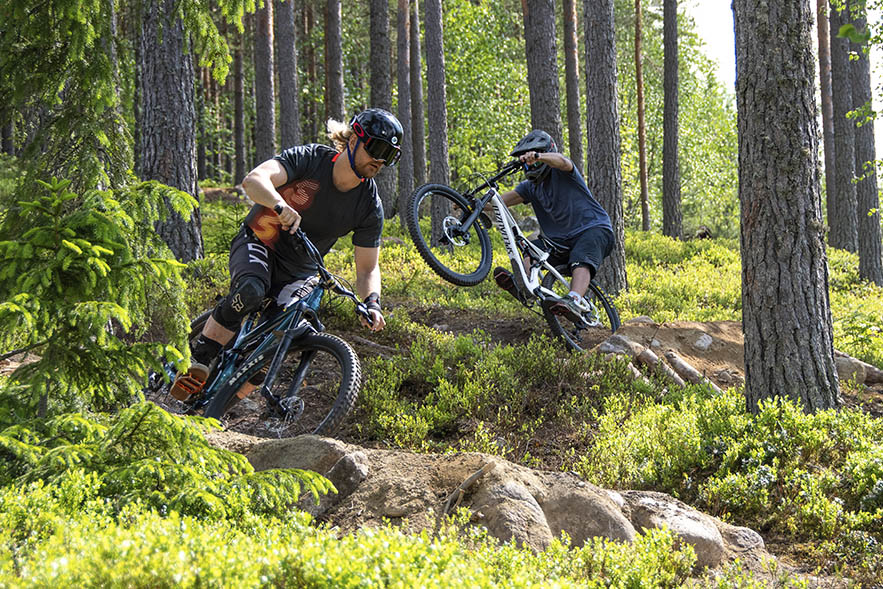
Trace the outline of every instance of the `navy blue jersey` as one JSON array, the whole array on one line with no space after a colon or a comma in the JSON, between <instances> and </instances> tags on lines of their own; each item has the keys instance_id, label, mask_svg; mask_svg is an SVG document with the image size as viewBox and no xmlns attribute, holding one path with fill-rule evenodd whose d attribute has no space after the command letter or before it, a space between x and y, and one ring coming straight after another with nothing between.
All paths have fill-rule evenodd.
<instances>
[{"instance_id":1,"label":"navy blue jersey","mask_svg":"<svg viewBox=\"0 0 883 589\"><path fill-rule=\"evenodd\" d=\"M525 180L518 184L515 190L524 200L532 206L543 234L553 240L567 240L593 227L606 227L612 231L611 221L606 211L592 195L579 171L574 167L572 171L566 172L550 166L550 174L540 184Z\"/></svg>"}]
</instances>

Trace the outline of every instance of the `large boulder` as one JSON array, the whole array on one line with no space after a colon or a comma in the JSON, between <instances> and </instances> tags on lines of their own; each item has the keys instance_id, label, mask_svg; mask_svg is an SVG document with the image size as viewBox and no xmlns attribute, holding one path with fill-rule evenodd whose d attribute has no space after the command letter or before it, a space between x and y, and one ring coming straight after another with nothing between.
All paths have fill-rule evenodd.
<instances>
[{"instance_id":1,"label":"large boulder","mask_svg":"<svg viewBox=\"0 0 883 589\"><path fill-rule=\"evenodd\" d=\"M622 493L630 509L632 524L638 529L643 528L650 529L666 527L674 533L680 541L692 545L697 555L697 567L717 567L723 562L725 555L724 540L713 518L694 509L667 494L647 491L626 491Z\"/></svg>"}]
</instances>

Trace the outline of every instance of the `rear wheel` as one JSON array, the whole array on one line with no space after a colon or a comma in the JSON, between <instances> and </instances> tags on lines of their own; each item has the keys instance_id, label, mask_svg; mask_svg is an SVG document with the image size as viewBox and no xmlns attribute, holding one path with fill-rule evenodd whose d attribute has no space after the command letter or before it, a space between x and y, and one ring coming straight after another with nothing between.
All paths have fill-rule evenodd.
<instances>
[{"instance_id":1,"label":"rear wheel","mask_svg":"<svg viewBox=\"0 0 883 589\"><path fill-rule=\"evenodd\" d=\"M456 285L463 286L475 286L485 278L490 270L492 259L491 243L486 229L479 218L464 232L462 224L473 210L467 198L448 186L437 184L426 184L418 188L411 196L405 211L407 227L414 243L423 259L439 276ZM442 219L440 227L432 228L431 223L433 212Z\"/></svg>"},{"instance_id":2,"label":"rear wheel","mask_svg":"<svg viewBox=\"0 0 883 589\"><path fill-rule=\"evenodd\" d=\"M355 404L361 384L361 366L354 350L340 338L327 333L308 334L292 343L274 382L270 384L270 391L288 411L288 415L272 425L272 431L282 437L290 437L306 433L333 435ZM238 392L246 385L263 385L263 379L276 352L276 348L271 348L259 355L239 377L222 387L209 403L203 416L221 419L239 400Z\"/></svg>"},{"instance_id":3,"label":"rear wheel","mask_svg":"<svg viewBox=\"0 0 883 589\"><path fill-rule=\"evenodd\" d=\"M592 282L584 297L592 308L591 312L585 313L580 321L575 322L565 316L557 315L551 311L548 304L542 304L543 314L553 333L563 339L570 350L579 351L589 349L617 330L620 325L620 318L616 309L599 286ZM566 296L570 289L569 282L558 280L553 273L547 273L541 282L544 287L553 291L560 297Z\"/></svg>"}]
</instances>

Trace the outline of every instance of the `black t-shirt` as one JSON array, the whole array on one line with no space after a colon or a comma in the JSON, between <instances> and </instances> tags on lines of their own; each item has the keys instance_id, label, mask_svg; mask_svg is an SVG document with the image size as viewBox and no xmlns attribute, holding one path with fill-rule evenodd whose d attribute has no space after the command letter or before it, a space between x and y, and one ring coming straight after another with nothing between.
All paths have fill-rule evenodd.
<instances>
[{"instance_id":1,"label":"black t-shirt","mask_svg":"<svg viewBox=\"0 0 883 589\"><path fill-rule=\"evenodd\" d=\"M329 146L318 144L291 147L275 157L287 171L288 181L277 189L287 204L299 212L302 218L301 227L323 256L330 250L338 238L352 232L352 244L363 247L379 247L383 225L383 210L374 179L366 180L348 192L340 192L334 185L332 178L333 165L338 152ZM301 267L304 253L291 234L283 230L275 212L257 203L246 216L245 223L266 246L275 252L277 262L284 266Z\"/></svg>"}]
</instances>

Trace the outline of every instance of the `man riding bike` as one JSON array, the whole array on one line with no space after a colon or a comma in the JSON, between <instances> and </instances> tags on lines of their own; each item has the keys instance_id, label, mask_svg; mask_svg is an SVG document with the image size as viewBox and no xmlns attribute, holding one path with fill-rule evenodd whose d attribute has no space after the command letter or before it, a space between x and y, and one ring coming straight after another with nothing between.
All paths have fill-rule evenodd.
<instances>
[{"instance_id":1,"label":"man riding bike","mask_svg":"<svg viewBox=\"0 0 883 589\"><path fill-rule=\"evenodd\" d=\"M507 207L524 202L531 204L543 235L554 247L549 260L556 265L567 265L572 274L569 294L553 303L550 310L554 313L578 321L582 311L579 304L586 292L601 263L611 253L614 243L614 236L610 219L606 211L592 195L583 178L570 159L558 152L554 140L543 130L533 130L518 142L510 155L522 161L527 179L518 184L514 190L502 194L502 200ZM493 271L496 283L516 297L520 298L511 273L500 266ZM537 242L544 250L546 245ZM526 268L531 261L525 260Z\"/></svg>"},{"instance_id":2,"label":"man riding bike","mask_svg":"<svg viewBox=\"0 0 883 589\"><path fill-rule=\"evenodd\" d=\"M384 165L392 167L400 158L403 129L397 118L386 110L370 108L354 116L348 125L334 120L327 121L328 135L335 147L319 144L292 147L252 169L242 182L243 189L255 204L231 244L230 259L231 288L228 295L215 307L202 332L191 344L192 363L187 373L178 375L170 391L177 399L184 399L201 390L209 373L209 365L236 333L244 317L258 309L265 297L270 296L283 308L292 298L301 296L317 269L293 233L301 227L324 257L339 237L352 233L356 271L356 293L365 301L372 321L361 318L361 323L373 331L383 330L385 323L380 304L381 278L379 266L379 249L384 215L374 178Z\"/></svg>"}]
</instances>

